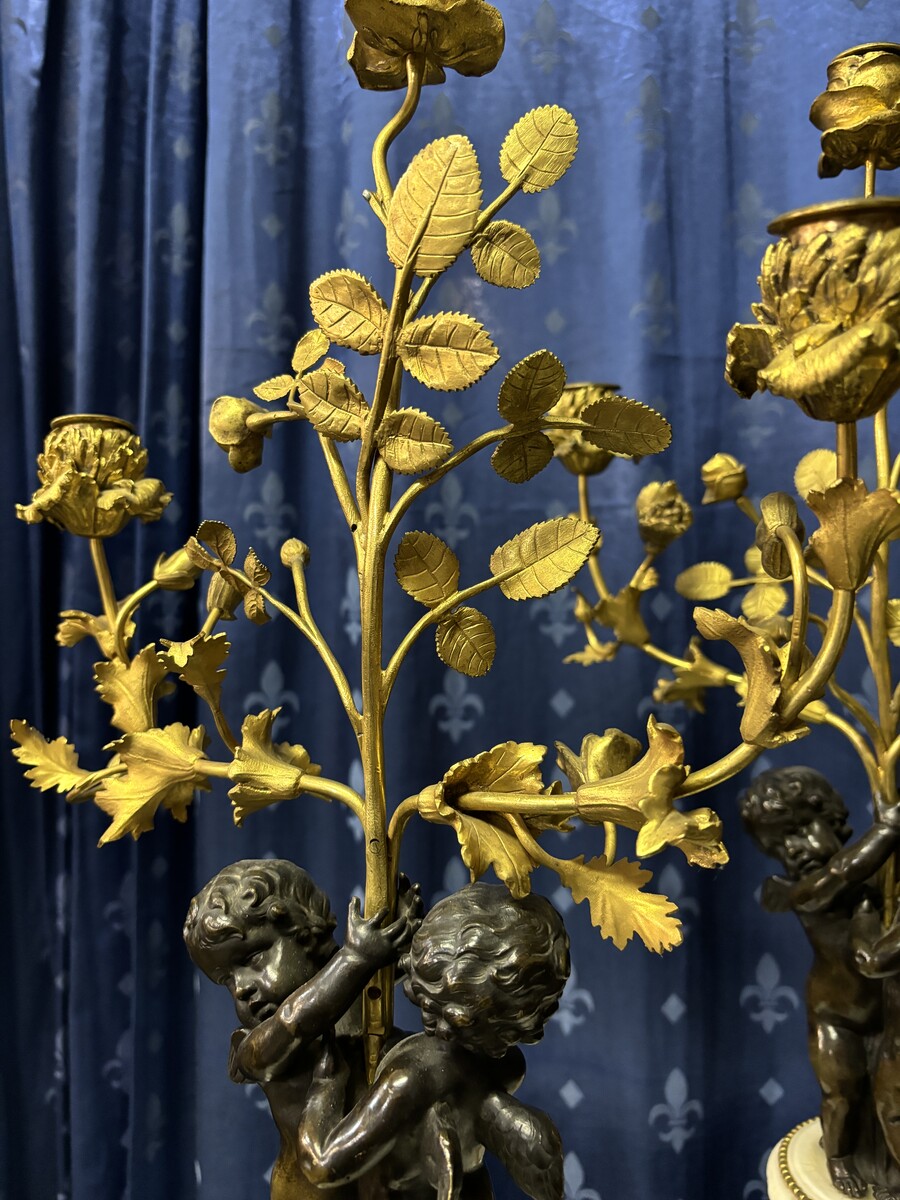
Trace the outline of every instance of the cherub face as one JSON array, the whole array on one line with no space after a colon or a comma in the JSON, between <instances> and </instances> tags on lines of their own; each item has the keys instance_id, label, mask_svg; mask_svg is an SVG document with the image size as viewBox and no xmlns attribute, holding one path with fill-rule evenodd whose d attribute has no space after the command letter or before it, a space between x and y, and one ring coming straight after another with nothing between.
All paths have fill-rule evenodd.
<instances>
[{"instance_id":1,"label":"cherub face","mask_svg":"<svg viewBox=\"0 0 900 1200\"><path fill-rule=\"evenodd\" d=\"M417 996L416 1001L421 1008L423 1028L427 1034L442 1040L451 1041L473 1053L486 1055L493 1058L500 1058L519 1042L534 1042L540 1039L542 1029L535 1030L529 1023L528 1028L523 1028L523 1022L500 1018L487 1010L475 1013L460 1005L442 1004L426 996Z\"/></svg>"},{"instance_id":2,"label":"cherub face","mask_svg":"<svg viewBox=\"0 0 900 1200\"><path fill-rule=\"evenodd\" d=\"M797 879L823 867L842 847L843 843L833 826L826 818L810 809L795 810L780 828L767 828L764 835L759 838L761 848L780 863L791 878Z\"/></svg>"},{"instance_id":3,"label":"cherub face","mask_svg":"<svg viewBox=\"0 0 900 1200\"><path fill-rule=\"evenodd\" d=\"M204 950L201 967L212 980L227 987L234 1001L236 1013L243 1027L252 1028L274 1014L280 1005L297 989L312 979L321 964L314 962L308 952L296 938L282 933L268 925L259 925L247 929L241 938L230 938Z\"/></svg>"}]
</instances>

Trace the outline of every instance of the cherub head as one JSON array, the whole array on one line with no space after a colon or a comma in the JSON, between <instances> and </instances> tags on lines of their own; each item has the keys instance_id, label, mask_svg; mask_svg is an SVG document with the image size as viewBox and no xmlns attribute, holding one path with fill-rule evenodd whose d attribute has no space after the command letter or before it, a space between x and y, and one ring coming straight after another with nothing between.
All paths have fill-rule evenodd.
<instances>
[{"instance_id":1,"label":"cherub head","mask_svg":"<svg viewBox=\"0 0 900 1200\"><path fill-rule=\"evenodd\" d=\"M561 917L547 900L534 894L515 899L504 886L473 883L439 902L426 916L402 962L406 972L404 991L422 1009L425 1032L456 1043L473 1052L499 1058L517 1042L532 1043L541 1039L545 1023L555 1010L569 974L569 942Z\"/></svg>"},{"instance_id":2,"label":"cherub head","mask_svg":"<svg viewBox=\"0 0 900 1200\"><path fill-rule=\"evenodd\" d=\"M825 865L849 838L848 812L842 799L819 771L806 767L785 767L765 771L756 778L740 799L741 816L745 827L759 848L782 865L790 878L796 879Z\"/></svg>"},{"instance_id":3,"label":"cherub head","mask_svg":"<svg viewBox=\"0 0 900 1200\"><path fill-rule=\"evenodd\" d=\"M191 902L183 933L192 960L214 982L227 986L235 1003L236 1013L243 1026L250 1029L273 1014L290 994L312 978L337 950L332 934L336 922L326 897L303 869L284 859L242 860L221 870Z\"/></svg>"}]
</instances>

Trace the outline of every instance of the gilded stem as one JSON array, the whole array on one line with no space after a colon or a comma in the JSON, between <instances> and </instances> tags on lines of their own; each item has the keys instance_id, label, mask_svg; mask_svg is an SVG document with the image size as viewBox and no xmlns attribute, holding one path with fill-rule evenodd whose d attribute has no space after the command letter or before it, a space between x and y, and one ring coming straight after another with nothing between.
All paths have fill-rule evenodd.
<instances>
[{"instance_id":1,"label":"gilded stem","mask_svg":"<svg viewBox=\"0 0 900 1200\"><path fill-rule=\"evenodd\" d=\"M600 599L608 599L610 595L598 558L598 551L596 548L589 557L588 566L592 581ZM588 479L587 475L578 475L577 479L578 489L579 513L580 519L589 523L593 523L593 517L590 510Z\"/></svg>"},{"instance_id":2,"label":"gilded stem","mask_svg":"<svg viewBox=\"0 0 900 1200\"><path fill-rule=\"evenodd\" d=\"M124 662L128 663L128 655L124 645L124 637L118 636L117 624L118 612L118 605L102 538L91 537L89 541L92 562L97 580L100 597L108 629L115 639L115 655Z\"/></svg>"}]
</instances>

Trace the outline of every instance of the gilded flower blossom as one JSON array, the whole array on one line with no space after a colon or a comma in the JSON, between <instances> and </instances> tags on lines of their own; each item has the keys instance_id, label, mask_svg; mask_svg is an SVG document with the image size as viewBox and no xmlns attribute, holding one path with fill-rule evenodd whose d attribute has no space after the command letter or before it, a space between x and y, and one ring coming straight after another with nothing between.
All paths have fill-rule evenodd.
<instances>
[{"instance_id":1,"label":"gilded flower blossom","mask_svg":"<svg viewBox=\"0 0 900 1200\"><path fill-rule=\"evenodd\" d=\"M215 400L210 411L209 430L216 443L227 452L229 463L236 472L245 473L260 465L263 451L263 438L271 435L270 425L261 432L248 427L248 417L268 411L246 398L222 396Z\"/></svg>"},{"instance_id":2,"label":"gilded flower blossom","mask_svg":"<svg viewBox=\"0 0 900 1200\"><path fill-rule=\"evenodd\" d=\"M748 485L746 467L730 454L719 452L704 463L701 469L701 476L705 489L702 501L703 505L738 499L743 495Z\"/></svg>"},{"instance_id":3,"label":"gilded flower blossom","mask_svg":"<svg viewBox=\"0 0 900 1200\"><path fill-rule=\"evenodd\" d=\"M558 429L546 431L553 445L555 457L572 473L578 475L593 475L602 472L612 460L615 455L593 445L577 430ZM602 383L574 383L565 385L561 398L546 414L546 419L580 419L585 409L605 395L618 393L617 385Z\"/></svg>"},{"instance_id":4,"label":"gilded flower blossom","mask_svg":"<svg viewBox=\"0 0 900 1200\"><path fill-rule=\"evenodd\" d=\"M681 494L675 481L649 483L639 492L635 503L640 534L648 553L658 554L690 528L693 518L691 507Z\"/></svg>"},{"instance_id":5,"label":"gilded flower blossom","mask_svg":"<svg viewBox=\"0 0 900 1200\"><path fill-rule=\"evenodd\" d=\"M822 131L819 174L824 177L836 177L842 170L858 168L871 159L878 169L892 169L900 165L900 46L892 44L873 44L856 48L840 55L829 65L827 90L814 101L810 113L812 123Z\"/></svg>"},{"instance_id":6,"label":"gilded flower blossom","mask_svg":"<svg viewBox=\"0 0 900 1200\"><path fill-rule=\"evenodd\" d=\"M356 30L348 59L363 89L389 90L407 87L406 59L413 54L425 54L423 84L439 84L445 81L445 68L451 68L466 76L482 76L496 66L504 46L504 26L500 12L483 0L345 0L345 9Z\"/></svg>"},{"instance_id":7,"label":"gilded flower blossom","mask_svg":"<svg viewBox=\"0 0 900 1200\"><path fill-rule=\"evenodd\" d=\"M171 497L160 480L145 477L147 454L132 426L127 422L114 417L79 414L58 418L53 421L37 463L41 487L35 492L30 505L17 505L17 516L29 523L47 521L75 535L94 538L104 538L116 535L133 516L145 522L159 519Z\"/></svg>"}]
</instances>

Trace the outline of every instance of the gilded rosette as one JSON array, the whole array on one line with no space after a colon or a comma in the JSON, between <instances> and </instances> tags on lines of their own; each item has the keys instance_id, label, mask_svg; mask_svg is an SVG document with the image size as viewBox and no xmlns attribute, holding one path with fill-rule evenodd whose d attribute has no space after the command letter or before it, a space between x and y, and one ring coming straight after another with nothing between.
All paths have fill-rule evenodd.
<instances>
[{"instance_id":1,"label":"gilded rosette","mask_svg":"<svg viewBox=\"0 0 900 1200\"><path fill-rule=\"evenodd\" d=\"M37 463L41 487L35 492L29 505L17 505L17 516L30 524L47 521L75 535L93 538L105 538L117 534L131 518L138 517L145 522L159 519L171 498L160 479L145 478L147 453L132 426L119 418L86 414L59 417L53 421Z\"/></svg>"},{"instance_id":2,"label":"gilded rosette","mask_svg":"<svg viewBox=\"0 0 900 1200\"><path fill-rule=\"evenodd\" d=\"M594 475L603 471L613 459L613 453L593 445L579 430L557 429L548 429L547 434L554 447L554 454L567 470L576 475ZM618 393L618 385L608 383L580 382L565 385L560 400L547 412L547 419L581 420L586 409L598 399Z\"/></svg>"},{"instance_id":3,"label":"gilded rosette","mask_svg":"<svg viewBox=\"0 0 900 1200\"><path fill-rule=\"evenodd\" d=\"M692 510L674 481L648 483L639 493L635 503L640 536L648 552L655 555L661 552L673 541L684 534L691 526L693 518Z\"/></svg>"},{"instance_id":4,"label":"gilded rosette","mask_svg":"<svg viewBox=\"0 0 900 1200\"><path fill-rule=\"evenodd\" d=\"M827 90L817 97L811 108L810 119L822 132L819 175L831 178L846 169L855 169L869 162L882 171L900 166L900 45L892 43L860 45L841 54L829 64Z\"/></svg>"},{"instance_id":5,"label":"gilded rosette","mask_svg":"<svg viewBox=\"0 0 900 1200\"><path fill-rule=\"evenodd\" d=\"M751 307L758 324L735 324L728 337L726 379L740 395L748 398L763 389L793 400L814 419L845 423L872 415L885 405L900 384L900 199L894 197L843 201L813 206L782 215L769 226L770 231L784 236L764 253L759 280L762 301Z\"/></svg>"},{"instance_id":6,"label":"gilded rosette","mask_svg":"<svg viewBox=\"0 0 900 1200\"><path fill-rule=\"evenodd\" d=\"M346 13L357 31L347 58L362 88L374 90L390 90L407 87L406 59L412 55L424 55L423 84L439 84L445 81L445 67L468 76L481 76L492 70L498 62L504 46L504 26L501 14L483 0L345 0Z\"/></svg>"}]
</instances>

